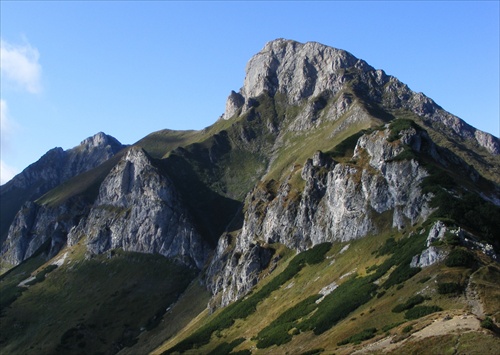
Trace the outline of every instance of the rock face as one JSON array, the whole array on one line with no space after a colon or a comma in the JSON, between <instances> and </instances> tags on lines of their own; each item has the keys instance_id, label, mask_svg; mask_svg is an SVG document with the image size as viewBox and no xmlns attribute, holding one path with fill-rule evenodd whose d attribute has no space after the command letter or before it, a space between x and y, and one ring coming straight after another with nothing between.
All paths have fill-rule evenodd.
<instances>
[{"instance_id":1,"label":"rock face","mask_svg":"<svg viewBox=\"0 0 500 355\"><path fill-rule=\"evenodd\" d=\"M101 164L113 156L124 147L119 141L110 136L101 132L84 140L77 146L66 151L61 148L55 148L49 151L36 162L28 167L9 182L2 186L2 193L14 187L21 188L36 185L42 185L38 188L37 195L41 195L56 186L72 177L89 170Z\"/></svg>"},{"instance_id":2,"label":"rock face","mask_svg":"<svg viewBox=\"0 0 500 355\"><path fill-rule=\"evenodd\" d=\"M295 105L309 98L335 97L355 75L357 82L352 86L358 94L387 109L406 109L423 118L435 129L447 135L456 135L460 140L471 141L495 155L500 154L500 141L490 134L477 130L457 117L445 111L431 99L420 93L413 92L396 78L385 74L383 70L376 70L365 62L344 51L313 42L308 42L304 44L289 40L277 39L266 44L263 49L248 61L244 83L239 93L232 92L227 101L224 119L231 119L240 107L243 113L249 110L252 106L253 99L266 92L272 96L280 94L285 96L288 104ZM314 112L314 105L321 105L321 100L312 100L310 110ZM349 104L349 99L338 101L343 107Z\"/></svg>"},{"instance_id":3,"label":"rock face","mask_svg":"<svg viewBox=\"0 0 500 355\"><path fill-rule=\"evenodd\" d=\"M0 188L0 207L2 218L1 234L0 243L6 239L9 227L23 204L29 201L34 201L50 190L73 177L90 170L105 162L125 147L114 138L101 132L81 142L78 146L65 151L61 148L55 148L49 151L37 161Z\"/></svg>"},{"instance_id":4,"label":"rock face","mask_svg":"<svg viewBox=\"0 0 500 355\"><path fill-rule=\"evenodd\" d=\"M2 248L2 259L13 265L17 265L34 254L43 244L48 243L46 250L49 257L56 255L62 247L66 244L67 236L71 228L77 224L82 215L88 212L88 207L86 202L79 198L71 199L60 206L55 207L41 206L31 201L27 202L17 214L9 230L8 237Z\"/></svg>"},{"instance_id":5,"label":"rock face","mask_svg":"<svg viewBox=\"0 0 500 355\"><path fill-rule=\"evenodd\" d=\"M357 142L352 159L366 161L364 166L336 162L319 152L306 162L300 174L306 185L299 196L294 196L289 181L282 182L275 193L265 186L256 187L249 195L246 201L247 211L243 227L233 244L226 237L220 241L209 271L209 284L214 294L221 293L221 304L225 305L247 293L258 280L259 274L269 263L271 255L265 245L269 243L280 243L301 252L319 243L346 241L377 233L380 226L375 221L388 213L393 227L400 228L425 220L432 211L428 205L431 196L422 193L420 183L429 173L415 160L395 160L409 144L419 148L418 142L425 138L425 133L410 129L402 133L403 137L396 145L387 141L389 129L362 136Z\"/></svg>"},{"instance_id":6,"label":"rock face","mask_svg":"<svg viewBox=\"0 0 500 355\"><path fill-rule=\"evenodd\" d=\"M132 148L122 160L112 170L100 187L99 196L92 207L88 216L80 221L79 225L72 229L67 239L70 245L74 244L81 238L86 238L87 249L90 254L99 254L111 249L121 248L127 251L134 251L148 253L158 253L177 260L187 265L202 269L208 254L209 248L190 221L188 214L174 188L170 180L164 176L154 167L144 151L139 148Z\"/></svg>"},{"instance_id":7,"label":"rock face","mask_svg":"<svg viewBox=\"0 0 500 355\"><path fill-rule=\"evenodd\" d=\"M344 76L338 74L341 70L353 67L364 71L375 70L365 62L356 58L345 51L325 46L315 42L310 42L303 44L293 41L279 39L266 44L262 51L253 57L247 64L245 81L240 93L247 98L256 97L266 91L272 95L277 92L286 93L290 104L295 104L305 98L317 96L325 91L338 92L343 85Z\"/></svg>"}]
</instances>

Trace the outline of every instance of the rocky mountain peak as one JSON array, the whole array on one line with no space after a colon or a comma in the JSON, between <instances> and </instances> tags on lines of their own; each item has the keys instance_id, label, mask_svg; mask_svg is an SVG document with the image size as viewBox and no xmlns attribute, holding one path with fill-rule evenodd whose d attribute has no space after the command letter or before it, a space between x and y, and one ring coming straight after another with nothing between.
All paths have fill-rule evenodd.
<instances>
[{"instance_id":1,"label":"rocky mountain peak","mask_svg":"<svg viewBox=\"0 0 500 355\"><path fill-rule=\"evenodd\" d=\"M265 93L274 96L278 94L290 105L297 105L309 99L309 110L314 117L318 110L315 106L314 99L323 96L332 98L341 91L353 92L361 101L371 107L378 107L390 112L396 110L407 110L418 116L435 129L446 135L452 135L460 141L469 141L484 148L490 153L498 155L500 151L500 141L490 134L477 130L458 117L447 112L432 100L422 93L413 92L408 86L392 76L388 75L382 70L376 70L364 61L345 51L314 42L301 43L291 40L277 39L267 43L262 50L251 58L246 67L246 74L243 86L238 93L232 91L227 100L225 112L223 116L226 120L234 116L247 112L255 103L254 99ZM303 128L310 126L302 124Z\"/></svg>"},{"instance_id":2,"label":"rocky mountain peak","mask_svg":"<svg viewBox=\"0 0 500 355\"><path fill-rule=\"evenodd\" d=\"M85 150L90 150L96 148L103 148L109 146L113 149L114 148L121 148L122 146L120 142L117 139L102 132L99 132L93 136L89 137L82 141L78 147L82 148Z\"/></svg>"},{"instance_id":3,"label":"rocky mountain peak","mask_svg":"<svg viewBox=\"0 0 500 355\"><path fill-rule=\"evenodd\" d=\"M266 91L272 95L279 93L286 95L289 104L295 104L305 98L317 96L325 91L338 92L345 80L341 70L354 67L363 71L375 70L364 61L357 58L346 51L326 46L316 42L299 43L295 41L283 39L278 39L267 43L261 51L251 58L246 67L246 76L239 94L233 93L229 96L224 117L228 120L240 107L245 111L250 107L249 99L257 97Z\"/></svg>"}]
</instances>

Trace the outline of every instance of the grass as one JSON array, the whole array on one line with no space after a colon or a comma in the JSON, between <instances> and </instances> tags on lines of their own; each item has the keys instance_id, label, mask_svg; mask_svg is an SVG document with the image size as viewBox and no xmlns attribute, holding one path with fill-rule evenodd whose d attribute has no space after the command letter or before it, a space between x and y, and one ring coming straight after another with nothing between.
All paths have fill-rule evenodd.
<instances>
[{"instance_id":1,"label":"grass","mask_svg":"<svg viewBox=\"0 0 500 355\"><path fill-rule=\"evenodd\" d=\"M45 263L45 255L39 253L34 255L21 264L11 269L6 273L0 276L0 318L7 311L9 306L19 298L26 289L22 287L18 287L18 284L25 280L40 267Z\"/></svg>"},{"instance_id":2,"label":"grass","mask_svg":"<svg viewBox=\"0 0 500 355\"><path fill-rule=\"evenodd\" d=\"M140 333L156 326L170 304L176 300L194 276L192 271L171 262L159 255L150 255L117 251L111 259L103 255L87 260L76 257L79 253L77 246L68 257L71 262L53 270L37 283L30 286L13 302L3 311L0 323L0 340L3 350L8 353L71 353L75 352L96 353L114 352L123 347L134 345ZM15 272L5 276L0 294L4 291L6 284L19 279ZM49 269L42 269L42 274Z\"/></svg>"},{"instance_id":3,"label":"grass","mask_svg":"<svg viewBox=\"0 0 500 355\"><path fill-rule=\"evenodd\" d=\"M41 205L46 205L50 207L56 207L61 205L73 197L80 196L89 203L93 202L97 196L100 185L111 170L125 154L127 150L124 149L102 164L97 167L72 178L41 196L36 202Z\"/></svg>"},{"instance_id":4,"label":"grass","mask_svg":"<svg viewBox=\"0 0 500 355\"><path fill-rule=\"evenodd\" d=\"M323 260L325 254L331 246L328 242L316 246L298 255L291 260L286 269L258 291L248 296L233 303L225 308L207 323L195 332L180 342L170 349L165 351L165 354L176 352L183 352L190 349L199 347L208 343L212 335L216 331L221 331L232 326L237 319L244 319L255 312L258 304L264 299L268 297L274 291L297 274L306 264L315 264Z\"/></svg>"},{"instance_id":5,"label":"grass","mask_svg":"<svg viewBox=\"0 0 500 355\"><path fill-rule=\"evenodd\" d=\"M392 231L382 235L371 236L350 242L350 248L340 255L339 252L346 243L335 243L319 263L305 266L291 278L286 277L287 281L280 281L281 286L276 287L256 304L255 309L244 318L240 318L227 328L213 332L208 342L186 350L187 354L208 353L224 343L229 344L240 338L246 339L232 350L235 351L274 353L300 353L313 349L321 349L325 353L343 353L350 350L354 343L347 344L340 347L336 344L357 334L363 329L375 328L401 336L405 327L413 326L411 332L421 330L427 319L421 315L441 309L448 310L466 308L465 299L461 298L450 299L447 295L433 293L436 287L433 282L419 283L428 276L445 272L447 276L439 279L441 283L463 273L463 268L448 268L441 264L436 264L421 271L422 276L406 280L403 288L398 290L393 286L385 290L382 286L383 282L396 267L389 268L385 274L378 274L380 266L393 257L393 253L400 249L383 246L400 243L409 254L414 249L410 245L424 243L418 233L409 238L403 237L399 231ZM328 299L326 297L319 305L315 303L320 289L334 281L341 285L346 284L343 289L345 293L355 292L361 284L376 280L374 277L380 277L380 285L374 289L385 292L380 298L372 297L339 319L333 327L329 326L324 332L315 332L309 325L317 320L316 315L325 313L325 309L318 308ZM420 293L428 300L428 295L432 295L432 304L413 302L416 314L409 314L409 318L419 316L409 323L404 311L400 313L391 312L395 305L409 303L411 299ZM274 280L287 269L293 259L284 258L274 273L264 279L247 299L260 292L267 285L273 285ZM193 334L213 317L217 317L226 309L220 309L213 316L201 315L184 335L169 343L170 352L175 344ZM349 278L342 276L353 270L354 264L357 268L357 281L349 287ZM340 287L331 294L332 302L336 299L343 302L343 297L333 296ZM406 256L399 256L393 260L407 260ZM387 253L379 256L378 251L386 249ZM416 225L415 230L422 230L421 226ZM415 237L410 244L405 243ZM423 306L427 307L423 310L418 308Z\"/></svg>"}]
</instances>

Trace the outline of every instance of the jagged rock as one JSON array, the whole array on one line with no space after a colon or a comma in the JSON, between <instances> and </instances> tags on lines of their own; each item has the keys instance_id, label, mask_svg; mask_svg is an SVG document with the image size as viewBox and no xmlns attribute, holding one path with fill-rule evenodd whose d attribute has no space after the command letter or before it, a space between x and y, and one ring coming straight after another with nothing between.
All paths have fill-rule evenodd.
<instances>
[{"instance_id":1,"label":"jagged rock","mask_svg":"<svg viewBox=\"0 0 500 355\"><path fill-rule=\"evenodd\" d=\"M43 245L47 242L49 242L47 249L48 257L52 257L58 253L62 246L66 244L66 239L69 232L72 227L77 224L82 215L88 212L88 206L82 198L73 198L56 207L44 206L39 205L33 202L27 202L16 216L10 228L7 239L2 248L2 259L12 265L17 265L34 254Z\"/></svg>"},{"instance_id":2,"label":"jagged rock","mask_svg":"<svg viewBox=\"0 0 500 355\"><path fill-rule=\"evenodd\" d=\"M209 247L191 222L187 211L176 192L172 182L155 168L144 151L139 148L131 148L127 154L112 170L100 187L98 198L92 207L87 218L82 219L77 227L71 230L68 240L69 245L74 244L85 235L87 248L90 254L99 254L111 249L121 248L128 251L151 253L158 253L176 260L193 267L202 268L208 255Z\"/></svg>"},{"instance_id":3,"label":"jagged rock","mask_svg":"<svg viewBox=\"0 0 500 355\"><path fill-rule=\"evenodd\" d=\"M441 261L445 258L447 254L442 251L442 250L432 246L426 249L419 255L415 256L412 260L410 264L411 267L427 267Z\"/></svg>"},{"instance_id":4,"label":"jagged rock","mask_svg":"<svg viewBox=\"0 0 500 355\"><path fill-rule=\"evenodd\" d=\"M201 141L192 133L193 144L174 149L171 157L183 160L183 170L175 180L195 181L206 192L221 196L227 192L224 180L239 178L237 165L224 166L248 154L265 162L244 178L259 183L238 193L238 199L246 193L243 225L239 231L229 230L221 236L206 272L206 285L217 298L211 306L225 305L244 295L275 266L278 258L268 244L281 243L295 251L303 251L318 243L347 241L377 233L388 225L401 229L424 221L432 212L429 203L432 194L423 194L420 184L429 174L418 159L400 157L409 149L453 171L459 171L473 182L481 180L480 173L454 153L472 146L472 153L480 152L487 161L478 166L496 168L482 147L492 154L500 154L499 139L474 129L458 118L448 113L423 94L411 91L405 84L346 52L312 42L306 44L280 39L269 43L249 61L243 87L239 93L230 92L223 119L236 119L231 127ZM131 148L100 183L98 196L89 203L75 198L55 207L27 204L17 215L1 254L14 264L22 261L49 240L52 253L67 241L71 245L81 240L87 245L89 257L115 249L161 254L202 270L211 251L189 212L200 213L187 198L186 187L178 191L165 171L168 158L159 163L140 148ZM118 152L123 146L109 136L98 134L71 150L54 149L0 190L2 195L16 187L38 189L26 200L31 201L68 178L98 165ZM351 156L335 161L329 153L312 149L300 172L298 159L292 163L292 168L270 181L265 177L284 150L280 149L293 140L297 141L328 126L329 131L320 137L327 142L370 127L373 131L361 135ZM429 265L443 258L442 251L430 244L444 235L446 227L436 224L430 231L426 249L414 262L415 266ZM400 132L397 140L389 143L390 127L385 124L400 114L414 119L426 129L413 127ZM463 242L489 253L489 246L462 236ZM446 142L446 150L435 145L432 140L436 136ZM493 192L489 199L499 201Z\"/></svg>"},{"instance_id":5,"label":"jagged rock","mask_svg":"<svg viewBox=\"0 0 500 355\"><path fill-rule=\"evenodd\" d=\"M238 111L238 110L242 108L245 102L245 101L244 97L240 94L233 91L232 90L226 102L226 107L225 112L223 117L227 120L234 116Z\"/></svg>"},{"instance_id":6,"label":"jagged rock","mask_svg":"<svg viewBox=\"0 0 500 355\"><path fill-rule=\"evenodd\" d=\"M343 75L339 75L339 70L354 67L363 71L374 70L367 63L354 57L346 51L336 49L314 42L310 42L303 44L294 41L279 39L267 43L263 49L248 62L246 70L246 75L241 93L246 98L257 97L264 92L268 92L272 95L285 92L290 104L295 104L305 98L318 95L325 91L336 93L341 88L345 79Z\"/></svg>"},{"instance_id":7,"label":"jagged rock","mask_svg":"<svg viewBox=\"0 0 500 355\"><path fill-rule=\"evenodd\" d=\"M28 167L6 184L0 187L0 196L2 216L2 249L1 256L9 263L16 265L33 254L37 248L50 239L52 244L50 254L55 253L65 242L65 237L70 229L86 211L86 203L80 198L72 199L57 207L39 206L33 201L57 186L75 176L90 170L105 162L125 147L112 137L101 132L91 137L86 139L77 146L65 151L60 148L55 148L49 151L36 162ZM5 201L9 201L11 205L4 205Z\"/></svg>"},{"instance_id":8,"label":"jagged rock","mask_svg":"<svg viewBox=\"0 0 500 355\"><path fill-rule=\"evenodd\" d=\"M246 76L239 94L230 95L224 117L229 120L240 107L245 114L251 107L253 99L264 93L284 95L289 105L304 104L305 100L310 100L291 129L302 130L317 126L321 121L317 119L317 115L325 106L317 106L318 100L323 94L332 97L346 89L345 85L352 77L352 73L356 73L359 81L354 87L355 92L366 99L390 110L404 109L409 110L425 120L435 129L447 135L452 134L461 140L474 142L492 154L500 155L500 140L488 133L480 131L469 125L459 118L445 111L431 99L420 93L413 92L396 78L385 74L382 70L376 70L364 61L343 50L332 48L316 42L301 43L284 39L278 39L267 43L261 51L251 58L246 67ZM344 114L352 102L351 97L343 93L341 98L325 115L332 121Z\"/></svg>"},{"instance_id":9,"label":"jagged rock","mask_svg":"<svg viewBox=\"0 0 500 355\"><path fill-rule=\"evenodd\" d=\"M40 185L35 198L72 177L89 170L101 164L113 156L124 147L119 141L112 137L101 132L84 140L77 146L71 149L65 151L61 148L54 148L49 151L36 162L28 167L6 184L2 186L2 194L13 188L25 188L35 185Z\"/></svg>"},{"instance_id":10,"label":"jagged rock","mask_svg":"<svg viewBox=\"0 0 500 355\"><path fill-rule=\"evenodd\" d=\"M249 251L254 246L265 243L281 243L292 249L303 251L314 245L325 242L341 242L363 237L376 232L378 227L374 221L374 216L392 210L393 227L401 228L424 220L432 211L428 205L430 196L423 194L420 188L420 183L429 173L415 160L394 161L395 157L402 152L409 141L418 141L417 135L424 134L415 130L406 132L406 141L395 144L387 141L389 130L384 131L377 131L359 138L352 160L368 156L369 167L335 163L321 153L317 153L305 163L301 176L305 181L305 186L300 196L292 195L289 181L282 182L275 194L264 186L257 186L248 196L246 202L247 210L244 225L233 246L229 246L226 241L217 250L208 273L208 284L214 294L221 293L220 304L225 305L246 293L259 279L259 270L254 267L262 263L257 258L259 253Z\"/></svg>"}]
</instances>

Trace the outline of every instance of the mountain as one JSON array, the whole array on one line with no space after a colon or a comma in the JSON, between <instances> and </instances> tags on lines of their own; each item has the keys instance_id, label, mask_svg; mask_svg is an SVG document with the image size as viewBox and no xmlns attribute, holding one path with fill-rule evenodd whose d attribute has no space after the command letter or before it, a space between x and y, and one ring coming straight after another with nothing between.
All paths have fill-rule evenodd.
<instances>
[{"instance_id":1,"label":"mountain","mask_svg":"<svg viewBox=\"0 0 500 355\"><path fill-rule=\"evenodd\" d=\"M0 258L5 272L0 278L0 343L7 353L177 353L349 353L356 352L492 353L500 351L499 335L500 253L500 139L478 130L443 109L431 99L345 51L317 44L280 39L270 42L248 62L243 87L229 94L224 114L213 125L199 131L156 131L128 147L101 133L69 151L53 150L1 188L3 244Z\"/></svg>"}]
</instances>

